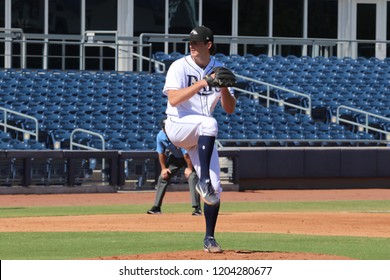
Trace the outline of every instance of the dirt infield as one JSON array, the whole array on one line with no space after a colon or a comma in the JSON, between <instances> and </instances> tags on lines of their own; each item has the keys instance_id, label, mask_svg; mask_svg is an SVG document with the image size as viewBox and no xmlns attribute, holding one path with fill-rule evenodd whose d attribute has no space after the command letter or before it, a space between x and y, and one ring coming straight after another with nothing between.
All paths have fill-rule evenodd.
<instances>
[{"instance_id":1,"label":"dirt infield","mask_svg":"<svg viewBox=\"0 0 390 280\"><path fill-rule=\"evenodd\" d=\"M390 213L376 213L322 212L296 213L231 213L221 211L217 226L217 232L252 232L279 233L344 236L390 237L388 226L390 222ZM155 215L137 214L52 217L33 217L0 219L0 232L21 232L40 231L44 232L77 231L150 231L204 232L204 217L194 217L190 215L191 207L188 213ZM105 205L120 204L151 204L154 199L154 192L144 192L107 194L27 195L0 195L0 207L45 206ZM358 189L356 190L307 190L231 192L224 192L222 198L222 202L247 201L294 201L359 200L390 200L390 189L372 189L368 190ZM201 251L179 252L105 257L101 259L190 259L286 259L346 259L339 256L276 252L228 251L221 254L208 254ZM164 203L181 202L189 202L189 194L185 192L167 192Z\"/></svg>"}]
</instances>

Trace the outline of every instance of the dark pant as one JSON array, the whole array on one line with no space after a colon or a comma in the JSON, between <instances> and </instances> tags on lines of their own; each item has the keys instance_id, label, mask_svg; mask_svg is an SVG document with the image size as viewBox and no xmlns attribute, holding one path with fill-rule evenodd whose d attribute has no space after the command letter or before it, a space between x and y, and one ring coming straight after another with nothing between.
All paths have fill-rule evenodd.
<instances>
[{"instance_id":1,"label":"dark pant","mask_svg":"<svg viewBox=\"0 0 390 280\"><path fill-rule=\"evenodd\" d=\"M168 168L171 172L167 180L163 179L161 175L159 176L157 184L156 196L154 206L161 207L167 188L170 183L171 178L182 168L187 166L185 160L182 158L177 158L170 156L167 162ZM195 170L190 175L188 179L188 183L190 192L192 207L196 207L200 206L200 198L198 194L195 189L198 179Z\"/></svg>"}]
</instances>

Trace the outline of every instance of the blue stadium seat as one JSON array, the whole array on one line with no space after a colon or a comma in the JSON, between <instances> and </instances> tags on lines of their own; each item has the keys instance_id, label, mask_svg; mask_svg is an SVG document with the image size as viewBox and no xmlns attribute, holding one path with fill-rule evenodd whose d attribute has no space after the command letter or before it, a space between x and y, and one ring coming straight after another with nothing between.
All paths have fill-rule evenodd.
<instances>
[{"instance_id":1,"label":"blue stadium seat","mask_svg":"<svg viewBox=\"0 0 390 280\"><path fill-rule=\"evenodd\" d=\"M55 121L45 120L43 124L43 128L48 132L52 132L61 128L61 124L60 126L59 121Z\"/></svg>"},{"instance_id":2,"label":"blue stadium seat","mask_svg":"<svg viewBox=\"0 0 390 280\"><path fill-rule=\"evenodd\" d=\"M170 53L169 54L169 58L173 60L176 60L184 56L182 53L175 51Z\"/></svg>"},{"instance_id":3,"label":"blue stadium seat","mask_svg":"<svg viewBox=\"0 0 390 280\"><path fill-rule=\"evenodd\" d=\"M78 127L75 122L70 121L66 120L62 120L59 122L59 126L60 125L62 129L69 131L71 131L77 128L78 128Z\"/></svg>"},{"instance_id":4,"label":"blue stadium seat","mask_svg":"<svg viewBox=\"0 0 390 280\"><path fill-rule=\"evenodd\" d=\"M146 144L142 141L137 141L133 139L128 139L127 142L129 146L130 149L135 150L143 150L147 149L147 148Z\"/></svg>"},{"instance_id":5,"label":"blue stadium seat","mask_svg":"<svg viewBox=\"0 0 390 280\"><path fill-rule=\"evenodd\" d=\"M303 135L304 139L311 140L319 139L318 138L318 136L316 132L310 131L303 131ZM299 133L298 131L297 133Z\"/></svg>"},{"instance_id":6,"label":"blue stadium seat","mask_svg":"<svg viewBox=\"0 0 390 280\"><path fill-rule=\"evenodd\" d=\"M222 127L224 128L220 128L218 132L218 138L223 139L231 139L232 137L232 135L230 133L230 129L226 128L228 127Z\"/></svg>"},{"instance_id":7,"label":"blue stadium seat","mask_svg":"<svg viewBox=\"0 0 390 280\"><path fill-rule=\"evenodd\" d=\"M278 138L278 144L281 146L287 146L289 145L289 141L291 138L287 131L276 131L274 134L277 140Z\"/></svg>"},{"instance_id":8,"label":"blue stadium seat","mask_svg":"<svg viewBox=\"0 0 390 280\"><path fill-rule=\"evenodd\" d=\"M109 119L107 123L108 127L109 128L113 130L119 131L125 128L125 127L121 120L115 120Z\"/></svg>"},{"instance_id":9,"label":"blue stadium seat","mask_svg":"<svg viewBox=\"0 0 390 280\"><path fill-rule=\"evenodd\" d=\"M101 139L94 137L93 137L88 141L87 145L95 149L103 150L103 141L102 143ZM104 149L106 149L106 145L105 144Z\"/></svg>"},{"instance_id":10,"label":"blue stadium seat","mask_svg":"<svg viewBox=\"0 0 390 280\"><path fill-rule=\"evenodd\" d=\"M158 51L153 54L153 58L158 61L162 61L169 60L170 58L170 56L164 52L160 51Z\"/></svg>"},{"instance_id":11,"label":"blue stadium seat","mask_svg":"<svg viewBox=\"0 0 390 280\"><path fill-rule=\"evenodd\" d=\"M9 142L9 143L11 146L10 150L25 150L29 149L29 145L27 143L19 141L20 140L15 139L11 139Z\"/></svg>"},{"instance_id":12,"label":"blue stadium seat","mask_svg":"<svg viewBox=\"0 0 390 280\"><path fill-rule=\"evenodd\" d=\"M108 141L107 146L110 148L108 149L119 150L128 150L130 149L130 145L125 141L117 139L112 139Z\"/></svg>"},{"instance_id":13,"label":"blue stadium seat","mask_svg":"<svg viewBox=\"0 0 390 280\"><path fill-rule=\"evenodd\" d=\"M269 140L275 140L276 138L273 132L263 131L265 132L261 131L260 134L260 139L262 139L262 140L265 145L269 146L273 145L274 142L272 141L266 141Z\"/></svg>"},{"instance_id":14,"label":"blue stadium seat","mask_svg":"<svg viewBox=\"0 0 390 280\"><path fill-rule=\"evenodd\" d=\"M117 139L125 139L125 136L119 131L107 128L106 130L102 131L103 137L108 140Z\"/></svg>"},{"instance_id":15,"label":"blue stadium seat","mask_svg":"<svg viewBox=\"0 0 390 280\"><path fill-rule=\"evenodd\" d=\"M10 150L12 146L9 141L2 141L0 138L0 150ZM3 172L3 170L0 171Z\"/></svg>"},{"instance_id":16,"label":"blue stadium seat","mask_svg":"<svg viewBox=\"0 0 390 280\"><path fill-rule=\"evenodd\" d=\"M304 145L303 139L304 140L305 140L305 136L300 132L291 132L289 135L293 145L296 146L300 146Z\"/></svg>"},{"instance_id":17,"label":"blue stadium seat","mask_svg":"<svg viewBox=\"0 0 390 280\"><path fill-rule=\"evenodd\" d=\"M28 147L29 149L38 150L43 150L47 149L44 143L40 142L36 141L38 140L31 139L29 141L28 139L27 145L28 143Z\"/></svg>"}]
</instances>

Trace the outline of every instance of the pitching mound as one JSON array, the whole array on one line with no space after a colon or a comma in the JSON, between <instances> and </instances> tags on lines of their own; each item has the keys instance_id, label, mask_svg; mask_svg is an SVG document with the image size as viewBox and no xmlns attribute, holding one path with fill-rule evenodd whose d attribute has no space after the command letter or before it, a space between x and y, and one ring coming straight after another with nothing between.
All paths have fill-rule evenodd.
<instances>
[{"instance_id":1,"label":"pitching mound","mask_svg":"<svg viewBox=\"0 0 390 280\"><path fill-rule=\"evenodd\" d=\"M351 258L339 256L316 254L302 253L292 252L294 253L282 252L272 252L250 251L239 251L227 250L219 254L212 254L201 251L192 251L170 252L147 254L143 254L120 256L104 257L98 259L102 260L346 260Z\"/></svg>"}]
</instances>

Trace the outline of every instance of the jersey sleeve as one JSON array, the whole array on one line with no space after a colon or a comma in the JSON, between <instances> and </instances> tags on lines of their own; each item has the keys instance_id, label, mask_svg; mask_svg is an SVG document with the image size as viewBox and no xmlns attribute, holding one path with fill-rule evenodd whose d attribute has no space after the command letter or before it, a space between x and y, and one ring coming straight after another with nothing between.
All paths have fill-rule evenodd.
<instances>
[{"instance_id":1,"label":"jersey sleeve","mask_svg":"<svg viewBox=\"0 0 390 280\"><path fill-rule=\"evenodd\" d=\"M163 139L162 134L163 132L161 131L157 134L156 139L156 151L160 154L165 153L166 148L164 144L163 143Z\"/></svg>"},{"instance_id":2,"label":"jersey sleeve","mask_svg":"<svg viewBox=\"0 0 390 280\"><path fill-rule=\"evenodd\" d=\"M172 63L168 70L166 77L165 86L164 84L163 93L165 95L167 95L168 90L174 90L178 89L183 88L185 87L184 82L185 84L185 74L183 71L183 67L180 67L181 62L180 59Z\"/></svg>"}]
</instances>

